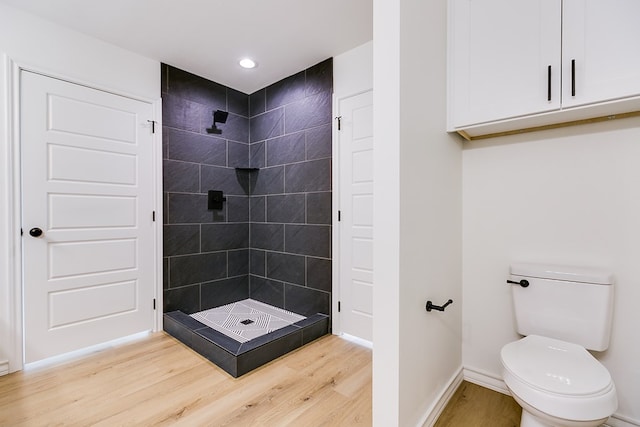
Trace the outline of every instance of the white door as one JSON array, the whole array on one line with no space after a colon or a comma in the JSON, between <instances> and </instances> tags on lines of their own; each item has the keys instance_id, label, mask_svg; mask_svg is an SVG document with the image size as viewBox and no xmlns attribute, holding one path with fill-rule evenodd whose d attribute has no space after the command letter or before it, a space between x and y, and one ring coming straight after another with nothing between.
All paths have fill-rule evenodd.
<instances>
[{"instance_id":1,"label":"white door","mask_svg":"<svg viewBox=\"0 0 640 427\"><path fill-rule=\"evenodd\" d=\"M154 271L154 248L152 150L151 128L147 120L153 119L151 104L28 72L22 72L20 113L22 188L23 270L25 363L29 363L151 329L153 325Z\"/></svg>"},{"instance_id":2,"label":"white door","mask_svg":"<svg viewBox=\"0 0 640 427\"><path fill-rule=\"evenodd\" d=\"M338 133L339 161L339 208L340 212L339 233L339 278L340 328L342 332L372 342L373 264L373 104L372 91L339 100L340 129Z\"/></svg>"},{"instance_id":3,"label":"white door","mask_svg":"<svg viewBox=\"0 0 640 427\"><path fill-rule=\"evenodd\" d=\"M640 2L636 0L610 0L606 1L588 0L564 0L563 5L564 10L563 17L563 107L575 106L640 94L640 56L637 52L638 48L636 43L640 40L640 26L637 21L640 14Z\"/></svg>"},{"instance_id":4,"label":"white door","mask_svg":"<svg viewBox=\"0 0 640 427\"><path fill-rule=\"evenodd\" d=\"M455 0L450 3L452 17L449 36L451 59L451 77L452 125L456 127L554 110L560 108L561 44L561 2L556 0L515 1L511 0Z\"/></svg>"}]
</instances>

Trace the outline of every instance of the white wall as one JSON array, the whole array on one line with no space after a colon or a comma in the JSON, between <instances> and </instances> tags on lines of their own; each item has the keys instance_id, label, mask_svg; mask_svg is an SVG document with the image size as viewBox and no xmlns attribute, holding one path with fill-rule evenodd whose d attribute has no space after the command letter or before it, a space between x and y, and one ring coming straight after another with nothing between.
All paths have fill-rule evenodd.
<instances>
[{"instance_id":1,"label":"white wall","mask_svg":"<svg viewBox=\"0 0 640 427\"><path fill-rule=\"evenodd\" d=\"M15 299L19 297L15 278L10 275L20 248L12 246L20 225L11 223L11 215L16 206L14 188L13 142L10 135L10 124L16 117L9 117L12 109L12 64L18 65L100 88L152 101L160 99L160 62L143 57L40 19L0 4L0 56L2 60L0 71L0 360L9 359L11 371L22 367L18 357L19 349L19 319L13 309Z\"/></svg>"},{"instance_id":2,"label":"white wall","mask_svg":"<svg viewBox=\"0 0 640 427\"><path fill-rule=\"evenodd\" d=\"M446 0L429 1L415 0L374 0L374 168L376 197L374 203L374 256L376 291L374 295L374 355L373 396L374 426L415 426L430 422L436 404L461 369L461 269L461 152L459 138L446 134ZM426 300L441 304L451 297L455 303L444 312L425 312Z\"/></svg>"},{"instance_id":3,"label":"white wall","mask_svg":"<svg viewBox=\"0 0 640 427\"><path fill-rule=\"evenodd\" d=\"M640 324L640 156L640 119L636 118L464 144L463 156L463 300L463 362L466 367L500 377L499 351L503 345L519 337L515 332L509 286L505 284L510 263L516 261L544 262L573 265L591 265L611 269L616 277L615 310L611 343L608 351L596 355L610 371L617 387L619 402L618 419L640 424L640 336L637 331Z\"/></svg>"},{"instance_id":4,"label":"white wall","mask_svg":"<svg viewBox=\"0 0 640 427\"><path fill-rule=\"evenodd\" d=\"M342 96L351 95L366 91L373 88L373 41L368 42L340 55L335 56L333 60L333 90L336 96Z\"/></svg>"}]
</instances>

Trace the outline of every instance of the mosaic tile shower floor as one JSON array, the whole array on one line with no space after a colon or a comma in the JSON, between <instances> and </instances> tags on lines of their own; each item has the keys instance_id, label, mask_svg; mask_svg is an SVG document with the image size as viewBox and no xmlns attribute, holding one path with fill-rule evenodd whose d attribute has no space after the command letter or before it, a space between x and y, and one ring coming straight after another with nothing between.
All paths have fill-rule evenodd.
<instances>
[{"instance_id":1,"label":"mosaic tile shower floor","mask_svg":"<svg viewBox=\"0 0 640 427\"><path fill-rule=\"evenodd\" d=\"M287 326L304 319L306 317L250 299L240 301L191 314L192 318L214 329L239 342L243 343Z\"/></svg>"}]
</instances>

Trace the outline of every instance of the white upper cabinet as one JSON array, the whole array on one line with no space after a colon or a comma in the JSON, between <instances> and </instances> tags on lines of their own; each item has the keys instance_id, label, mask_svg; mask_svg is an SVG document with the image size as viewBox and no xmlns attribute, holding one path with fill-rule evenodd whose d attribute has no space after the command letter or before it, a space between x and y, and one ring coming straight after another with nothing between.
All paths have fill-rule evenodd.
<instances>
[{"instance_id":1,"label":"white upper cabinet","mask_svg":"<svg viewBox=\"0 0 640 427\"><path fill-rule=\"evenodd\" d=\"M561 21L561 3L557 0L533 0L525 1L503 0L454 0L452 27L450 42L450 58L452 62L452 90L454 111L453 126L458 127L556 109L560 107Z\"/></svg>"},{"instance_id":2,"label":"white upper cabinet","mask_svg":"<svg viewBox=\"0 0 640 427\"><path fill-rule=\"evenodd\" d=\"M449 83L448 129L470 137L540 127L625 112L640 110L640 54L637 45L640 40L640 0L449 0Z\"/></svg>"},{"instance_id":3,"label":"white upper cabinet","mask_svg":"<svg viewBox=\"0 0 640 427\"><path fill-rule=\"evenodd\" d=\"M563 15L564 25L562 41L564 74L562 84L563 88L562 107L576 106L621 98L640 94L640 0L563 0ZM572 61L575 65L572 73Z\"/></svg>"}]
</instances>

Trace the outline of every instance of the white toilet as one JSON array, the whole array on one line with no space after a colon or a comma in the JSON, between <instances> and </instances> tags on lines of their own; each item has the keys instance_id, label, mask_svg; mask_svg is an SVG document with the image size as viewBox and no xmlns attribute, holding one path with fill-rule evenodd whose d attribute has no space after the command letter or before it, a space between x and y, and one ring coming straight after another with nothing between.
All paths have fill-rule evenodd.
<instances>
[{"instance_id":1,"label":"white toilet","mask_svg":"<svg viewBox=\"0 0 640 427\"><path fill-rule=\"evenodd\" d=\"M618 408L615 386L607 369L586 350L602 351L607 349L609 342L613 304L613 278L611 273L600 270L532 264L513 264L510 279L518 334L527 336L504 346L501 351L504 381L515 399L522 407L521 427L599 427Z\"/></svg>"}]
</instances>

